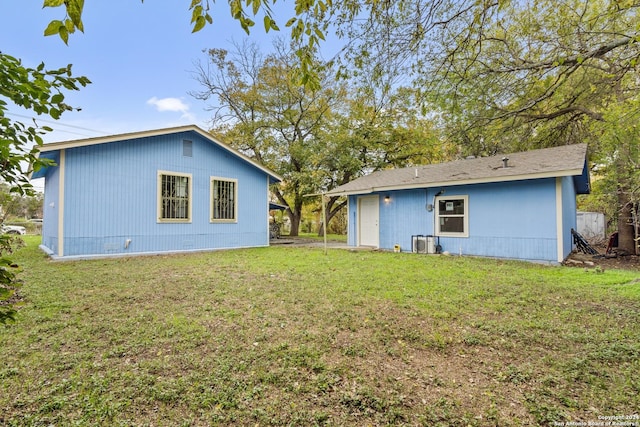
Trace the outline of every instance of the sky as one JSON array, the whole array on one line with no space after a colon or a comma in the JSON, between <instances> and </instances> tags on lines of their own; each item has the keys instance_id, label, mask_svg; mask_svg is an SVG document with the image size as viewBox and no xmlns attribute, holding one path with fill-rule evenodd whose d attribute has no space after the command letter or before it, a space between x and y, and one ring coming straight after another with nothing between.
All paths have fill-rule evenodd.
<instances>
[{"instance_id":1,"label":"sky","mask_svg":"<svg viewBox=\"0 0 640 427\"><path fill-rule=\"evenodd\" d=\"M190 96L189 92L201 89L193 77L194 61L207 61L203 49L216 48L232 49L232 41L241 42L246 36L239 24L230 17L227 1L211 3L214 22L196 34L191 32L189 0L118 0L86 1L83 14L84 32L71 34L67 45L57 36L44 37L44 30L51 20L65 18L64 8L42 8L43 0L0 0L0 14L3 23L0 27L0 51L22 59L24 66L34 67L43 61L49 70L72 64L73 76L87 76L93 83L79 91L65 93L67 103L82 110L64 113L60 120L55 121L49 117L38 116L39 123L51 126L55 130L45 136L45 142L61 141L192 124L208 129L210 116L205 103ZM273 32L266 35L259 19L252 31L250 40L257 43L264 49L269 49ZM34 113L12 107L8 113L11 120L28 121ZM281 35L289 37L289 30L285 28L283 19Z\"/></svg>"}]
</instances>

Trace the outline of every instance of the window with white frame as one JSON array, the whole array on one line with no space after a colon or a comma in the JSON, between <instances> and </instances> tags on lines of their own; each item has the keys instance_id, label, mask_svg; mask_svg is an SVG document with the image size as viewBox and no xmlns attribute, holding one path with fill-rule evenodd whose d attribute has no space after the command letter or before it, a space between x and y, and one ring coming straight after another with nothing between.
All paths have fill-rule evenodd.
<instances>
[{"instance_id":1,"label":"window with white frame","mask_svg":"<svg viewBox=\"0 0 640 427\"><path fill-rule=\"evenodd\" d=\"M237 222L237 180L212 177L211 180L211 210L210 217L212 222Z\"/></svg>"},{"instance_id":2,"label":"window with white frame","mask_svg":"<svg viewBox=\"0 0 640 427\"><path fill-rule=\"evenodd\" d=\"M158 222L191 222L191 208L192 180L191 174L187 174L172 172L158 171Z\"/></svg>"},{"instance_id":3,"label":"window with white frame","mask_svg":"<svg viewBox=\"0 0 640 427\"><path fill-rule=\"evenodd\" d=\"M461 237L468 237L468 196L445 196L436 198L436 235L442 236Z\"/></svg>"}]
</instances>

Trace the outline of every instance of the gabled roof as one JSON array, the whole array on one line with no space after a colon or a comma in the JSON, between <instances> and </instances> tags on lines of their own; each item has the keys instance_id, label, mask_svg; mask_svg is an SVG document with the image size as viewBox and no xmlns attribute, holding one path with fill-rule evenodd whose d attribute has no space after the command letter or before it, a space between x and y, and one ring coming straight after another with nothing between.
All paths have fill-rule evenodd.
<instances>
[{"instance_id":1,"label":"gabled roof","mask_svg":"<svg viewBox=\"0 0 640 427\"><path fill-rule=\"evenodd\" d=\"M378 171L338 187L326 193L328 195L347 195L396 190L498 182L566 176L574 176L579 194L589 193L589 177L586 162L587 144L577 144L488 157L475 158L430 165ZM503 158L507 159L507 167L504 167Z\"/></svg>"},{"instance_id":2,"label":"gabled roof","mask_svg":"<svg viewBox=\"0 0 640 427\"><path fill-rule=\"evenodd\" d=\"M40 154L55 152L60 150L123 141L186 132L193 132L201 136L221 148L240 158L268 175L276 182L282 181L282 177L259 163L213 137L211 134L194 125L187 125L185 126L166 128L135 132L112 135L107 136L57 142L44 144L39 149ZM39 178L45 175L46 168L37 172L34 172L31 178Z\"/></svg>"}]
</instances>

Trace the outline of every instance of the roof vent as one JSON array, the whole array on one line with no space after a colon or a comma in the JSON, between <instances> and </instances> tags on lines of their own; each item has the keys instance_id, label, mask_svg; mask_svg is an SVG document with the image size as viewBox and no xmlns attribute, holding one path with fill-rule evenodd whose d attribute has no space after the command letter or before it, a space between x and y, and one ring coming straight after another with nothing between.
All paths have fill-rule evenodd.
<instances>
[{"instance_id":1,"label":"roof vent","mask_svg":"<svg viewBox=\"0 0 640 427\"><path fill-rule=\"evenodd\" d=\"M415 168L415 178L418 178L418 168Z\"/></svg>"},{"instance_id":2,"label":"roof vent","mask_svg":"<svg viewBox=\"0 0 640 427\"><path fill-rule=\"evenodd\" d=\"M502 160L503 164L503 168L507 168L509 167L508 163L509 159L508 157L503 157Z\"/></svg>"}]
</instances>

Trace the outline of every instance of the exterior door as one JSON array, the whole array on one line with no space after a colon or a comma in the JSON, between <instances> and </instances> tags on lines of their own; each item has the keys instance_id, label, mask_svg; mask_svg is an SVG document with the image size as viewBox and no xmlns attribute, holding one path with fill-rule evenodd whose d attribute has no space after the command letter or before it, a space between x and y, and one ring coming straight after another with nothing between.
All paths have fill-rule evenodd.
<instances>
[{"instance_id":1,"label":"exterior door","mask_svg":"<svg viewBox=\"0 0 640 427\"><path fill-rule=\"evenodd\" d=\"M359 225L358 232L358 246L366 246L379 247L379 196L364 196L358 198Z\"/></svg>"}]
</instances>

